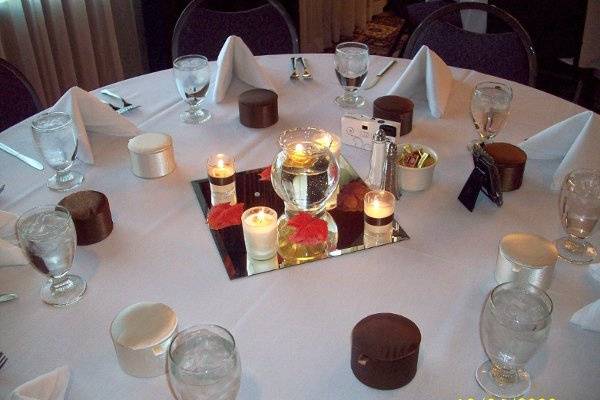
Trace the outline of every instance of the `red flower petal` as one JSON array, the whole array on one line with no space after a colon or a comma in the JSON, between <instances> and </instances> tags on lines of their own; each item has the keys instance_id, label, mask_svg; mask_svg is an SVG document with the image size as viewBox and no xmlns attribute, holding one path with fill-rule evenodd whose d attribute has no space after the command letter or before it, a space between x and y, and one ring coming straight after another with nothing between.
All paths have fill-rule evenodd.
<instances>
[{"instance_id":1,"label":"red flower petal","mask_svg":"<svg viewBox=\"0 0 600 400\"><path fill-rule=\"evenodd\" d=\"M271 181L271 166L268 166L262 171L258 174L259 176L259 181Z\"/></svg>"},{"instance_id":2,"label":"red flower petal","mask_svg":"<svg viewBox=\"0 0 600 400\"><path fill-rule=\"evenodd\" d=\"M315 245L327 241L328 231L327 223L323 220L315 217L307 213L300 213L291 219L287 224L296 228L296 229L289 237L289 239L292 243L308 245Z\"/></svg>"},{"instance_id":3,"label":"red flower petal","mask_svg":"<svg viewBox=\"0 0 600 400\"><path fill-rule=\"evenodd\" d=\"M352 181L342 187L338 196L337 201L339 209L343 211L356 212L363 211L364 201L364 196L370 189L359 179Z\"/></svg>"},{"instance_id":4,"label":"red flower petal","mask_svg":"<svg viewBox=\"0 0 600 400\"><path fill-rule=\"evenodd\" d=\"M210 209L207 218L210 229L217 230L231 226L240 225L241 223L241 216L244 211L244 203L239 203L232 205L228 203L216 205Z\"/></svg>"}]
</instances>

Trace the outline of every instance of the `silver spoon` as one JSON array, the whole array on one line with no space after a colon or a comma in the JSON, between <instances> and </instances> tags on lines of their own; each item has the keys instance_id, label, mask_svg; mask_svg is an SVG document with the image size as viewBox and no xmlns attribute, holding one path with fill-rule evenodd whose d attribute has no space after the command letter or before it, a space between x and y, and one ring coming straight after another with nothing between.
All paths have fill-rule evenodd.
<instances>
[{"instance_id":1,"label":"silver spoon","mask_svg":"<svg viewBox=\"0 0 600 400\"><path fill-rule=\"evenodd\" d=\"M0 303L3 302L10 301L18 298L17 294L13 293L4 293L0 294Z\"/></svg>"}]
</instances>

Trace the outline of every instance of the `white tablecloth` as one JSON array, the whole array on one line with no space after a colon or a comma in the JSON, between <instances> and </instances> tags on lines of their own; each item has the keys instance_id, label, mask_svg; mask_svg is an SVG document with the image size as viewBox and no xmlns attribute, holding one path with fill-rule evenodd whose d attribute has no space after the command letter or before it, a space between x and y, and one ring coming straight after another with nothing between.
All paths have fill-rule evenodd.
<instances>
[{"instance_id":1,"label":"white tablecloth","mask_svg":"<svg viewBox=\"0 0 600 400\"><path fill-rule=\"evenodd\" d=\"M115 224L114 232L103 242L77 249L73 271L88 280L88 291L80 303L60 310L44 305L38 295L43 277L29 267L0 269L0 292L17 291L18 301L0 304L0 350L8 354L9 363L0 371L0 398L27 380L67 363L72 368L71 399L171 398L165 376L142 380L125 375L117 363L108 330L112 318L125 306L142 300L168 303L178 314L181 328L206 321L228 327L235 336L242 361L242 385L238 399L434 399L483 398L483 393L474 379L474 370L486 359L479 337L479 316L487 294L496 285L493 276L499 239L513 231L533 232L554 240L563 234L558 218L557 193L548 190L557 161L528 161L522 189L506 194L502 209L481 197L473 214L458 203L457 196L473 166L465 144L476 136L467 111L471 87L488 76L464 70L453 70L457 80L443 119L432 119L424 102L418 102L413 131L404 139L436 148L440 159L432 188L422 193L405 193L397 205L396 217L412 239L405 242L234 281L228 279L189 182L206 176L205 161L210 154L224 151L235 156L239 171L268 165L277 150L277 135L285 128L311 125L338 132L343 111L332 101L342 90L334 75L332 55L307 55L315 77L314 81L290 82L287 56L259 57L278 90L280 121L266 130L249 130L238 123L236 95L246 88L236 82L222 105L207 104L214 117L201 127L181 124L177 114L185 108L176 91L170 71L161 71L112 85L111 89L143 107L126 115L144 131L170 132L174 138L177 170L159 180L142 180L131 174L125 138L96 135L91 138L96 162L94 166L76 165L86 176L84 187L108 194ZM600 296L600 288L583 267L559 263L550 293L555 306L549 339L528 365L533 381L529 397L590 400L598 397L600 370L600 334L582 330L568 323L572 313ZM378 312L395 312L415 320L423 335L417 375L409 385L396 391L378 391L362 385L350 371L350 329L366 315ZM512 83L515 93L510 119L497 139L514 143L583 110L579 107L528 87ZM51 171L38 172L0 152L0 182L8 184L0 199L0 209L19 213L38 204L58 202L63 195L49 191L45 185ZM26 121L0 135L1 140L27 154L36 155ZM371 101L386 93L408 62L402 59L375 87L364 94L370 100L365 112L371 112ZM342 152L363 177L368 173L369 153L344 145ZM372 57L370 71L377 72L388 61L384 58Z\"/></svg>"}]
</instances>

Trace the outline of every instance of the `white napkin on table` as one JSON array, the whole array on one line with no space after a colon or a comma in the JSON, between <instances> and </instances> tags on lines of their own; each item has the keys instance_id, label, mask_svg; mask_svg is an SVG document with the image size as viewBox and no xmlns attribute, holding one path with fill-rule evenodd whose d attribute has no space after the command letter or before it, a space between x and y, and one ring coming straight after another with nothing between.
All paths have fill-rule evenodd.
<instances>
[{"instance_id":1,"label":"white napkin on table","mask_svg":"<svg viewBox=\"0 0 600 400\"><path fill-rule=\"evenodd\" d=\"M89 164L94 164L94 159L90 142L88 137L88 133L100 133L112 135L133 136L139 133L139 129L132 123L124 117L118 114L108 105L102 102L92 94L78 87L72 87L62 96L52 108L52 111L60 111L69 113L72 116L74 128L78 136L78 143L77 158Z\"/></svg>"},{"instance_id":2,"label":"white napkin on table","mask_svg":"<svg viewBox=\"0 0 600 400\"><path fill-rule=\"evenodd\" d=\"M63 400L69 383L70 375L69 367L63 366L23 384L14 390L8 398L7 400Z\"/></svg>"},{"instance_id":3,"label":"white napkin on table","mask_svg":"<svg viewBox=\"0 0 600 400\"><path fill-rule=\"evenodd\" d=\"M444 113L453 84L453 78L449 68L445 63L434 51L423 45L419 50L404 72L388 94L406 97L421 96L425 93L427 98L431 114L436 118L440 118Z\"/></svg>"},{"instance_id":4,"label":"white napkin on table","mask_svg":"<svg viewBox=\"0 0 600 400\"><path fill-rule=\"evenodd\" d=\"M600 117L591 111L585 111L558 123L540 132L518 145L523 149L531 159L563 159L553 176L552 190L559 190L566 175L575 169L584 168L600 169Z\"/></svg>"},{"instance_id":5,"label":"white napkin on table","mask_svg":"<svg viewBox=\"0 0 600 400\"><path fill-rule=\"evenodd\" d=\"M570 321L574 324L579 326L584 329L600 332L600 298L594 302L591 303L574 313ZM592 264L589 268L590 275L596 280L600 282L600 264Z\"/></svg>"},{"instance_id":6,"label":"white napkin on table","mask_svg":"<svg viewBox=\"0 0 600 400\"><path fill-rule=\"evenodd\" d=\"M219 54L217 61L217 69L212 98L217 103L221 102L224 98L234 76L246 83L257 88L268 89L274 91L274 87L271 83L259 64L258 64L249 48L240 37L232 35L228 37Z\"/></svg>"},{"instance_id":7,"label":"white napkin on table","mask_svg":"<svg viewBox=\"0 0 600 400\"><path fill-rule=\"evenodd\" d=\"M18 216L8 212L0 211L0 267L11 266L27 265L28 261L21 249L17 244L15 228L15 224Z\"/></svg>"}]
</instances>

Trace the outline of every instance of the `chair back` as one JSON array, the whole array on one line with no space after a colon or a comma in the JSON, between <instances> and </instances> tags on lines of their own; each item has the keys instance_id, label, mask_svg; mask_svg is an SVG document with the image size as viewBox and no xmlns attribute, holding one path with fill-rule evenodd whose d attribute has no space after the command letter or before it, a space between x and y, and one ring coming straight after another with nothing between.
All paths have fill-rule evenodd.
<instances>
[{"instance_id":1,"label":"chair back","mask_svg":"<svg viewBox=\"0 0 600 400\"><path fill-rule=\"evenodd\" d=\"M465 2L446 6L434 12L427 17L423 21L411 35L403 56L411 59L422 45L426 45L438 54L448 65L465 68L534 86L537 73L537 64L535 52L529 35L517 20L509 14L497 7L482 3ZM470 32L444 21L444 17L451 13L457 13L465 9L481 10L497 17L508 25L512 31L500 33L478 33Z\"/></svg>"},{"instance_id":2,"label":"chair back","mask_svg":"<svg viewBox=\"0 0 600 400\"><path fill-rule=\"evenodd\" d=\"M2 89L2 94L0 97L0 132L10 127L35 114L43 109L39 98L32 86L22 73L14 66L5 60L0 58L0 86Z\"/></svg>"},{"instance_id":3,"label":"chair back","mask_svg":"<svg viewBox=\"0 0 600 400\"><path fill-rule=\"evenodd\" d=\"M265 4L249 10L230 12L212 10L207 8L207 0L194 0L186 8L181 15L175 27L172 42L172 59L187 54L200 54L205 56L210 60L215 60L228 36L233 35L241 37L255 55L299 53L297 32L289 16L283 7L276 1L270 0Z\"/></svg>"}]
</instances>

